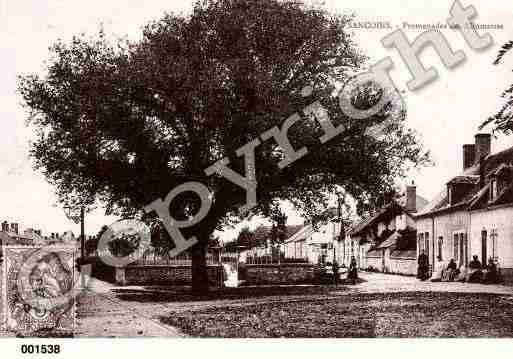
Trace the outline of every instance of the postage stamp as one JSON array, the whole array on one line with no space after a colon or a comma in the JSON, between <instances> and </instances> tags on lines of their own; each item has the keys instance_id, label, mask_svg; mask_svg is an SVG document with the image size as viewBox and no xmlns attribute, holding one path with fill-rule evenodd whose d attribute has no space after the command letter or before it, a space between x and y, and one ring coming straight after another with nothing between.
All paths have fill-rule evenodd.
<instances>
[{"instance_id":1,"label":"postage stamp","mask_svg":"<svg viewBox=\"0 0 513 359\"><path fill-rule=\"evenodd\" d=\"M14 247L4 246L3 281L4 285L3 296L3 314L5 329L20 336L53 336L72 336L75 325L75 302L72 293L75 276L74 264L75 258L75 248L69 247Z\"/></svg>"}]
</instances>

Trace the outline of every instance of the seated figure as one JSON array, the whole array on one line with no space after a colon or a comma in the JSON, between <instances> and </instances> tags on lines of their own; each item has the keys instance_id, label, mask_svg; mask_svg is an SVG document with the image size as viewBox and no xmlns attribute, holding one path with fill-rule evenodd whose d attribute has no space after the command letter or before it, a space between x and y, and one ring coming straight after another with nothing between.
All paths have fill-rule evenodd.
<instances>
[{"instance_id":1,"label":"seated figure","mask_svg":"<svg viewBox=\"0 0 513 359\"><path fill-rule=\"evenodd\" d=\"M466 281L469 282L473 283L477 283L481 282L482 278L482 266L479 260L477 255L473 255L473 259L469 264L469 268L467 272Z\"/></svg>"},{"instance_id":2,"label":"seated figure","mask_svg":"<svg viewBox=\"0 0 513 359\"><path fill-rule=\"evenodd\" d=\"M459 274L456 276L455 281L461 282L465 282L468 272L468 268L465 267L465 265L462 265L459 269Z\"/></svg>"},{"instance_id":3,"label":"seated figure","mask_svg":"<svg viewBox=\"0 0 513 359\"><path fill-rule=\"evenodd\" d=\"M492 258L489 258L488 264L486 268L487 269L483 271L483 282L489 284L494 284L499 282L499 275L496 263L495 262Z\"/></svg>"},{"instance_id":4,"label":"seated figure","mask_svg":"<svg viewBox=\"0 0 513 359\"><path fill-rule=\"evenodd\" d=\"M445 268L445 264L442 260L440 256L437 257L438 260L435 265L435 268L431 277L430 281L435 282L439 282L443 279L442 278Z\"/></svg>"},{"instance_id":5,"label":"seated figure","mask_svg":"<svg viewBox=\"0 0 513 359\"><path fill-rule=\"evenodd\" d=\"M442 281L453 281L456 276L459 272L459 271L455 262L452 258L447 266L447 268L444 272L442 277Z\"/></svg>"}]
</instances>

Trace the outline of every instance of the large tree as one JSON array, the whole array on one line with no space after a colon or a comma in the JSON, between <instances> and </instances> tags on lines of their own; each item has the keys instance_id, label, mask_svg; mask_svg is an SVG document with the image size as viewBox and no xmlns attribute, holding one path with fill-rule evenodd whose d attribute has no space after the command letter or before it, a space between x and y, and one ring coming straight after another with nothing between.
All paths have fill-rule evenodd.
<instances>
[{"instance_id":1,"label":"large tree","mask_svg":"<svg viewBox=\"0 0 513 359\"><path fill-rule=\"evenodd\" d=\"M331 14L322 9L309 7L297 1L259 0L206 0L197 2L189 16L169 14L145 27L140 40L111 42L102 32L93 38L77 37L68 43L58 41L52 48L52 55L45 75L28 75L21 78L19 89L30 112L30 122L38 133L31 152L36 166L56 188L61 202L67 203L69 193L105 203L106 212L128 216L158 198L164 198L171 189L187 181L203 182L215 195L208 216L195 226L184 231L186 238L194 233L200 242L191 249L193 260L193 290L207 290L205 250L212 232L239 218L238 208L246 201L246 192L221 176L206 176L204 169L226 156L230 159L230 168L244 175L244 158L236 156L235 151L274 126L281 126L285 119L297 112L302 119L290 128L288 136L295 149L307 146L308 154L281 170L277 167L284 154L273 139L265 141L255 149L258 205L249 213L267 215L280 199L289 199L308 216L326 206L327 196L338 184L354 197L368 204L392 187L398 176L403 176L410 165L419 165L426 159L414 133L405 127L405 111L392 101L368 121L353 121L346 131L324 144L318 140L324 133L313 116L303 114L303 109L318 99L335 125L349 122L334 94L337 87L364 64L365 58L359 51L345 27L351 17ZM195 213L201 203L193 193L185 193L172 202L169 210L174 218L182 219ZM355 94L355 107L376 101L376 92L363 90ZM385 136L371 136L365 130L370 124L386 120ZM311 86L313 93L305 97L304 86Z\"/></svg>"}]
</instances>

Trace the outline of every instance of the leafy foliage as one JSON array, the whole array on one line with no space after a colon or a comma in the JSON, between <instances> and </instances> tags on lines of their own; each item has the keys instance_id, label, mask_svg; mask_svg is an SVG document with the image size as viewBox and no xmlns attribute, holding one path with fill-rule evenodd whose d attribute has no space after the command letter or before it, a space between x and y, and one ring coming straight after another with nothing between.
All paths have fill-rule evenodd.
<instances>
[{"instance_id":1,"label":"leafy foliage","mask_svg":"<svg viewBox=\"0 0 513 359\"><path fill-rule=\"evenodd\" d=\"M224 250L228 252L237 252L239 247L251 248L254 243L254 232L249 229L250 228L246 226L241 229L236 239L224 243Z\"/></svg>"},{"instance_id":2,"label":"leafy foliage","mask_svg":"<svg viewBox=\"0 0 513 359\"><path fill-rule=\"evenodd\" d=\"M99 241L102 235L108 230L108 226L104 225L99 231L97 235L90 238L86 240L85 244L85 248L86 254L90 255L90 254L94 253L97 249Z\"/></svg>"},{"instance_id":3,"label":"leafy foliage","mask_svg":"<svg viewBox=\"0 0 513 359\"><path fill-rule=\"evenodd\" d=\"M286 224L287 220L287 217L278 206L272 209L271 218L272 223L270 236L271 234L271 245L275 246L282 243L286 240L287 232Z\"/></svg>"},{"instance_id":4,"label":"leafy foliage","mask_svg":"<svg viewBox=\"0 0 513 359\"><path fill-rule=\"evenodd\" d=\"M403 176L409 167L423 164L427 159L414 132L405 127L406 111L393 102L368 121L350 121L342 111L334 94L337 86L361 67L365 60L345 27L351 16L329 14L325 10L309 7L297 1L259 0L208 0L197 2L191 15L187 17L169 14L145 27L141 41L110 43L101 31L95 38L75 37L70 43L56 42L45 76L29 75L20 78L19 90L30 113L29 123L38 133L31 150L35 165L56 188L60 201L65 205L73 204L74 198L86 199L91 204L98 200L104 204L108 213L130 216L155 199L165 197L171 189L187 181L202 181L216 194L208 216L198 225L185 231L186 237L194 233L205 246L213 231L238 219L238 207L246 201L245 191L220 176L206 176L203 169L227 156L233 170L243 174L244 160L234 154L237 149L273 126L280 126L287 117L297 112L302 119L290 129L288 135L294 148L307 147L309 154L280 171L276 165L284 154L272 139L256 147L256 171L258 205L251 213L267 216L278 199L290 199L308 218L327 206L327 194L340 185L355 198L371 206L379 195L391 187L398 176ZM326 144L321 144L319 138L323 133L317 121L301 111L318 99L335 124L350 123L348 130ZM193 193L183 193L171 205L170 212L178 221L195 213L201 204ZM386 135L378 139L366 134L367 126L383 122ZM307 85L313 88L312 96L304 98L300 91ZM357 101L360 106L365 97L360 96ZM367 101L374 102L375 93Z\"/></svg>"},{"instance_id":5,"label":"leafy foliage","mask_svg":"<svg viewBox=\"0 0 513 359\"><path fill-rule=\"evenodd\" d=\"M499 52L493 64L496 65L500 64L503 58L513 47L513 40L504 44L499 51Z\"/></svg>"},{"instance_id":6,"label":"leafy foliage","mask_svg":"<svg viewBox=\"0 0 513 359\"><path fill-rule=\"evenodd\" d=\"M504 132L506 135L510 135L513 130L513 83L500 95L505 100L501 107L496 113L481 124L480 129L481 129L490 124L493 123L494 127L494 131ZM513 48L513 41L509 41L502 46L493 64L497 65L501 64L506 54L508 54Z\"/></svg>"},{"instance_id":7,"label":"leafy foliage","mask_svg":"<svg viewBox=\"0 0 513 359\"><path fill-rule=\"evenodd\" d=\"M139 246L140 242L140 238L137 233L131 234L126 233L122 233L115 237L108 242L108 246L109 250L114 256L119 257L124 257L128 256L136 251Z\"/></svg>"}]
</instances>

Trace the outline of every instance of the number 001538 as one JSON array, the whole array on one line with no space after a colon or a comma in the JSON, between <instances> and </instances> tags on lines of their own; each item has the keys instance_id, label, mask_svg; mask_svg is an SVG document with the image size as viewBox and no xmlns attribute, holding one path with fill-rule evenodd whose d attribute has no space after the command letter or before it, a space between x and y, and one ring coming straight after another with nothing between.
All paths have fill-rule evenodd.
<instances>
[{"instance_id":1,"label":"number 001538","mask_svg":"<svg viewBox=\"0 0 513 359\"><path fill-rule=\"evenodd\" d=\"M21 346L21 353L24 354L59 354L61 349L59 344L51 344L47 345L45 344L41 345L23 344Z\"/></svg>"}]
</instances>

